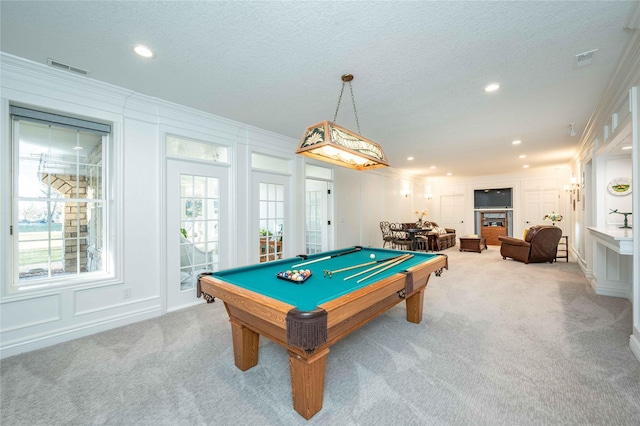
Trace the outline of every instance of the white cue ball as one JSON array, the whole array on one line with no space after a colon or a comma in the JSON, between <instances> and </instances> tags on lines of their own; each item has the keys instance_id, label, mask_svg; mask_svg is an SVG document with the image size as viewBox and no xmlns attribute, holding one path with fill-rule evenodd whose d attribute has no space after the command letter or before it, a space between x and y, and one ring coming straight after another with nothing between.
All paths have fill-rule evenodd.
<instances>
[{"instance_id":1,"label":"white cue ball","mask_svg":"<svg viewBox=\"0 0 640 426\"><path fill-rule=\"evenodd\" d=\"M373 259L375 259L375 254L371 253L373 254L370 254L370 258Z\"/></svg>"}]
</instances>

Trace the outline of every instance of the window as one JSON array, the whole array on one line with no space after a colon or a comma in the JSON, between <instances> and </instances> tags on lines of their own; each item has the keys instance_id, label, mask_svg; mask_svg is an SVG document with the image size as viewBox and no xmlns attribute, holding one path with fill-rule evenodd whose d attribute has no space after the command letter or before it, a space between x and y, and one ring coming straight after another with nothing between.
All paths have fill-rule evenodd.
<instances>
[{"instance_id":1,"label":"window","mask_svg":"<svg viewBox=\"0 0 640 426\"><path fill-rule=\"evenodd\" d=\"M14 168L13 181L13 224L15 271L14 285L22 287L42 284L91 273L106 273L108 263L107 216L108 208L106 198L105 155L109 141L110 126L103 124L12 106Z\"/></svg>"},{"instance_id":2,"label":"window","mask_svg":"<svg viewBox=\"0 0 640 426\"><path fill-rule=\"evenodd\" d=\"M168 134L166 148L168 156L172 156L191 159L217 162L222 163L229 163L229 151L228 147L192 140L174 136Z\"/></svg>"}]
</instances>

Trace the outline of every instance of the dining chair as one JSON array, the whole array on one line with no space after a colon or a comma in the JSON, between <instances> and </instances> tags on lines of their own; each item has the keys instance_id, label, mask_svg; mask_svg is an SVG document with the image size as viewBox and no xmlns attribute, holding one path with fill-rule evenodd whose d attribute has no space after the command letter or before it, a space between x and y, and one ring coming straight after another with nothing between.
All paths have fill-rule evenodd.
<instances>
[{"instance_id":1,"label":"dining chair","mask_svg":"<svg viewBox=\"0 0 640 426\"><path fill-rule=\"evenodd\" d=\"M382 233L383 243L383 249L388 243L390 247L393 245L393 241L394 237L390 227L390 223L387 221L381 221L380 224L380 228Z\"/></svg>"}]
</instances>

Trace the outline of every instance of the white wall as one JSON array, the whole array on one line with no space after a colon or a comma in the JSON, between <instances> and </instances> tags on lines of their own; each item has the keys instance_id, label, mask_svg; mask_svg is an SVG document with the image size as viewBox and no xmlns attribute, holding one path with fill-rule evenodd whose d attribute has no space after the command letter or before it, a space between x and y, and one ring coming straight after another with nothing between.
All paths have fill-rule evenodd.
<instances>
[{"instance_id":1,"label":"white wall","mask_svg":"<svg viewBox=\"0 0 640 426\"><path fill-rule=\"evenodd\" d=\"M476 189L510 187L514 189L514 218L513 235L522 235L524 229L530 226L524 222L522 215L524 192L531 191L553 190L559 192L559 213L567 216L571 214L569 207L568 196L563 187L569 180L569 165L565 168L539 169L530 169L519 174L486 176L467 178L451 177L421 180L401 175L392 170L385 171L375 170L364 173L340 167L336 168L336 248L358 245L381 247L382 243L379 221L400 222L416 222L415 210L428 210L427 219L441 224L448 220L442 214L440 201L442 196L454 195L464 197L464 223L455 226L457 235L465 235L474 233L474 193ZM572 235L571 225L562 222L557 224L562 228L566 235ZM427 187L431 188L431 200L426 197Z\"/></svg>"},{"instance_id":2,"label":"white wall","mask_svg":"<svg viewBox=\"0 0 640 426\"><path fill-rule=\"evenodd\" d=\"M8 55L0 54L0 67L2 134L0 169L0 209L10 212L11 200L11 179L8 171L11 165L9 104L17 104L110 122L113 126L112 140L115 147L115 155L112 159L117 183L113 191L116 222L114 233L115 269L113 278L80 285L70 283L55 287L16 292L12 287L10 238L2 238L0 252L3 262L0 266L0 356L4 357L157 316L166 312L165 288L166 228L164 137L168 133L229 145L232 152L233 177L230 182L232 227L237 238L230 242L230 264L247 264L249 235L250 153L254 151L281 156L291 161L290 180L294 183L301 160L294 155L295 140L226 119L186 108ZM10 218L5 214L0 216L0 229L10 229ZM290 216L296 217L297 196L292 195ZM292 227L294 234L303 235L303 220ZM300 247L292 247L290 254L297 253ZM130 289L131 297L125 298L125 289Z\"/></svg>"},{"instance_id":3,"label":"white wall","mask_svg":"<svg viewBox=\"0 0 640 426\"><path fill-rule=\"evenodd\" d=\"M603 213L607 215L603 217L604 226L621 226L624 221L624 216L616 213L611 213L612 210L616 210L619 212L632 212L632 201L633 197L630 195L619 196L611 194L608 190L604 189L604 206ZM623 177L631 179L632 173L632 160L630 155L622 157L605 158L604 165L604 169L602 174L603 180L598 187L607 188L609 182L614 179ZM633 223L633 215L628 215L628 222L630 227Z\"/></svg>"},{"instance_id":4,"label":"white wall","mask_svg":"<svg viewBox=\"0 0 640 426\"><path fill-rule=\"evenodd\" d=\"M628 29L634 33L617 67L582 136L579 151L572 163L573 176L581 176L585 172L586 209L581 214L573 216L571 225L579 236L575 253L579 264L597 292L606 290L610 284L606 280L615 280L616 284L629 283L631 288L625 288L623 293L630 293L633 306L633 332L630 338L630 348L640 361L640 261L640 229L636 226L630 232L633 239L633 255L622 255L604 245L586 229L590 226L618 233L623 220L621 215L610 214L610 209L634 213L640 210L640 193L633 187L631 195L620 197L609 194L606 188L611 179L619 177L632 177L632 185L637 184L640 174L640 125L638 115L640 104L638 93L640 86L640 13L634 13L628 24ZM632 152L624 154L616 148L621 144L632 144Z\"/></svg>"}]
</instances>

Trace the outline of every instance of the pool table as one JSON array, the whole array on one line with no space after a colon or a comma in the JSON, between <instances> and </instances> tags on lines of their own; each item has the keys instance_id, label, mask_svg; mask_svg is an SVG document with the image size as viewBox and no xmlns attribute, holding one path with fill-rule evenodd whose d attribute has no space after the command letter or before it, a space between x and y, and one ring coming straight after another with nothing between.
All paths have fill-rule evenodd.
<instances>
[{"instance_id":1,"label":"pool table","mask_svg":"<svg viewBox=\"0 0 640 426\"><path fill-rule=\"evenodd\" d=\"M244 372L258 363L259 336L263 335L287 348L289 357L293 403L295 410L307 420L322 408L326 359L330 346L405 299L407 322L421 323L424 291L432 272L439 276L444 268L449 268L447 255L384 249L356 247L348 248L225 270L199 276L197 293L211 303L216 297L223 301L230 318L235 365ZM311 274L302 284L277 277L281 271L309 269ZM375 267L377 268L349 279L344 279ZM362 264L367 265L342 271L339 270ZM400 255L411 255L403 261Z\"/></svg>"}]
</instances>

